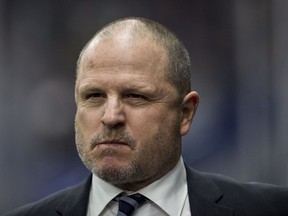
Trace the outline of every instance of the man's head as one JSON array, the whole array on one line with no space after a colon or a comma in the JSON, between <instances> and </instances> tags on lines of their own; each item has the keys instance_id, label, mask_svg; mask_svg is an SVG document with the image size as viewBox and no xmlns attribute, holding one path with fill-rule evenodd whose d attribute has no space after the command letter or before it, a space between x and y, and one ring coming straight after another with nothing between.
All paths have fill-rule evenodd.
<instances>
[{"instance_id":1,"label":"man's head","mask_svg":"<svg viewBox=\"0 0 288 216\"><path fill-rule=\"evenodd\" d=\"M106 181L121 188L131 190L137 190L160 178L174 167L181 155L181 136L185 135L188 131L198 104L198 96L196 92L190 92L190 61L186 50L176 36L160 24L142 18L129 18L116 21L100 30L84 48L78 60L75 94L77 109L75 120L76 142L79 154L85 165L94 173Z\"/></svg>"},{"instance_id":2,"label":"man's head","mask_svg":"<svg viewBox=\"0 0 288 216\"><path fill-rule=\"evenodd\" d=\"M88 42L82 51L78 60L77 67L77 73L78 73L81 60L85 50L92 43L94 43L99 40L107 39L112 37L116 31L120 31L126 29L132 29L129 33L131 38L139 38L140 40L145 38L156 45L163 47L166 55L167 60L166 65L166 71L168 80L176 87L182 97L191 90L191 65L190 58L188 52L182 42L178 39L176 35L164 26L158 23L148 19L136 17L134 18L126 18L114 21L105 26L97 32L95 36ZM130 43L133 43L132 39Z\"/></svg>"}]
</instances>

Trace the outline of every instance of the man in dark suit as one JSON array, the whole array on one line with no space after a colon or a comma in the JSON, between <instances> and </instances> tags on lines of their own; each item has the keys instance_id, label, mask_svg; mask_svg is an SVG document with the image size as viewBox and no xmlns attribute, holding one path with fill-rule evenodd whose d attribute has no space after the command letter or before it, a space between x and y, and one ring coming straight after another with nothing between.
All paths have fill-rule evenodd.
<instances>
[{"instance_id":1,"label":"man in dark suit","mask_svg":"<svg viewBox=\"0 0 288 216\"><path fill-rule=\"evenodd\" d=\"M75 120L76 142L77 149L82 160L92 174L86 181L76 186L57 193L35 203L30 204L5 215L9 216L18 215L40 216L67 215L71 216L82 215L92 216L99 215L154 215L233 216L249 216L288 215L288 189L280 187L257 183L252 184L239 183L224 176L200 173L186 166L181 157L181 137L188 133L191 124L199 101L198 93L190 89L191 69L189 56L186 49L177 37L165 27L155 22L141 18L126 18L109 24L99 31L84 48L79 58L77 70L77 76L75 88L75 97L77 108Z\"/></svg>"}]
</instances>

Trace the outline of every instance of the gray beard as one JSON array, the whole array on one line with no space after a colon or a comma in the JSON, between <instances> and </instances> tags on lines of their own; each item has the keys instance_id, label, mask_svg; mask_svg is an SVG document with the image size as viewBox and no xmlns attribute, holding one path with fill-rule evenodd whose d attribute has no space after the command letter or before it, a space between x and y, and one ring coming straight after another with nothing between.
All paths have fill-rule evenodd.
<instances>
[{"instance_id":1,"label":"gray beard","mask_svg":"<svg viewBox=\"0 0 288 216\"><path fill-rule=\"evenodd\" d=\"M128 165L120 169L108 167L103 167L95 162L93 158L85 149L85 145L83 137L77 126L75 124L75 140L78 153L80 157L84 164L87 168L89 170L103 180L113 185L118 185L135 182L142 181L148 176L144 174L147 173L147 169L144 168L136 161L132 159ZM134 148L135 144L134 140L126 134L120 132L118 137L122 137L121 139L126 141L126 143L130 143L130 147ZM100 141L99 140L107 138L109 136L109 132L105 132L100 137L96 137L92 140L90 144L91 148L96 145L94 144ZM110 152L105 152L108 153Z\"/></svg>"},{"instance_id":2,"label":"gray beard","mask_svg":"<svg viewBox=\"0 0 288 216\"><path fill-rule=\"evenodd\" d=\"M150 178L154 175L156 175L168 164L172 164L177 162L181 153L181 145L175 140L171 137L170 142L172 139L174 144L175 142L174 149L162 149L162 151L155 153L150 151L142 154L143 158L145 158L145 164L137 159L132 157L129 162L126 166L122 166L121 169L116 167L102 166L95 162L93 155L88 153L91 147L92 149L94 144L103 138L107 138L112 132L107 131L103 131L102 135L94 138L91 142L89 148L85 148L85 144L83 136L81 132L75 123L75 138L77 150L80 157L87 169L100 178L109 183L116 186L132 183L142 182ZM118 131L117 133L119 137L129 144L131 148L134 148L135 142L129 135L124 132ZM167 137L156 136L158 137L151 138L151 142L156 145L160 142L167 140ZM153 158L157 157L159 159L157 161ZM109 154L109 150L105 153Z\"/></svg>"}]
</instances>

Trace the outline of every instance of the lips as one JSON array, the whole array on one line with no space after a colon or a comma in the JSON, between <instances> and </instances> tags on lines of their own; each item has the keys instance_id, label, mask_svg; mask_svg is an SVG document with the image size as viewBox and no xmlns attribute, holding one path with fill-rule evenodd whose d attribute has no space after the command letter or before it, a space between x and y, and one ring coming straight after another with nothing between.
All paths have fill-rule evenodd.
<instances>
[{"instance_id":1,"label":"lips","mask_svg":"<svg viewBox=\"0 0 288 216\"><path fill-rule=\"evenodd\" d=\"M111 145L109 144L114 145L128 145L128 144L122 141L118 140L105 140L107 141L102 141L96 144L96 146L99 145L103 145L101 144L105 145L103 144L107 145Z\"/></svg>"},{"instance_id":2,"label":"lips","mask_svg":"<svg viewBox=\"0 0 288 216\"><path fill-rule=\"evenodd\" d=\"M96 143L94 147L98 147L111 148L115 148L123 146L129 146L127 147L131 146L126 142L119 140L104 140L106 141L101 141Z\"/></svg>"},{"instance_id":3,"label":"lips","mask_svg":"<svg viewBox=\"0 0 288 216\"><path fill-rule=\"evenodd\" d=\"M116 135L118 136L111 136L111 134L105 133L103 133L92 138L90 147L93 149L96 147L104 147L108 148L108 147L112 148L113 147L123 147L125 146L131 148L131 149L135 149L136 143L132 137L127 134L123 132L118 134Z\"/></svg>"},{"instance_id":4,"label":"lips","mask_svg":"<svg viewBox=\"0 0 288 216\"><path fill-rule=\"evenodd\" d=\"M99 154L101 151L102 157L103 155L110 156L115 156L115 154L119 154L121 152L123 153L128 151L128 149L131 150L131 147L126 143L122 141L116 140L105 140L107 141L103 141L96 143L94 150L95 149Z\"/></svg>"}]
</instances>

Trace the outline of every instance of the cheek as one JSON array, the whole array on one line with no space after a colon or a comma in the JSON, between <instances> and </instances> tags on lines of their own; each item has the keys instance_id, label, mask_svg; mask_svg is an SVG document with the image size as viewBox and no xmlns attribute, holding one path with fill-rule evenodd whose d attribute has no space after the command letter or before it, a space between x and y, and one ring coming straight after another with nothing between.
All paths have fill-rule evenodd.
<instances>
[{"instance_id":1,"label":"cheek","mask_svg":"<svg viewBox=\"0 0 288 216\"><path fill-rule=\"evenodd\" d=\"M143 126L148 126L145 128L149 129L149 128L154 131L158 131L169 130L168 128L172 125L174 125L178 123L179 121L178 117L176 113L177 112L169 112L169 110L161 110L157 113L154 113L150 114L150 116L145 115L145 119L142 121L145 121L145 125L144 123Z\"/></svg>"},{"instance_id":2,"label":"cheek","mask_svg":"<svg viewBox=\"0 0 288 216\"><path fill-rule=\"evenodd\" d=\"M130 123L127 124L129 132L133 135L136 140L138 139L145 142L145 140L149 140L149 137L154 137L155 140L161 133L161 136L165 136L165 134L173 134L178 133L179 130L180 132L180 125L178 124L179 120L175 114L175 112L167 112L167 110L166 110L162 112L151 112L151 113L147 111L140 114L139 113L134 115L133 114L133 118L130 118ZM173 129L173 133L172 130L171 126L174 125Z\"/></svg>"},{"instance_id":3,"label":"cheek","mask_svg":"<svg viewBox=\"0 0 288 216\"><path fill-rule=\"evenodd\" d=\"M100 125L99 114L97 116L97 113L84 109L80 109L76 111L75 122L80 130L86 135L90 135L89 138L92 134L90 133L95 133L95 131L99 126Z\"/></svg>"},{"instance_id":4,"label":"cheek","mask_svg":"<svg viewBox=\"0 0 288 216\"><path fill-rule=\"evenodd\" d=\"M147 127L144 127L142 131L138 136L137 157L141 162L143 164L147 167L152 167L156 169L160 169L159 166L166 166L170 163L174 163L179 157L181 153L181 149L179 139L179 133L175 132L175 125L164 125L154 124L158 126L157 127L152 124L147 124Z\"/></svg>"}]
</instances>

